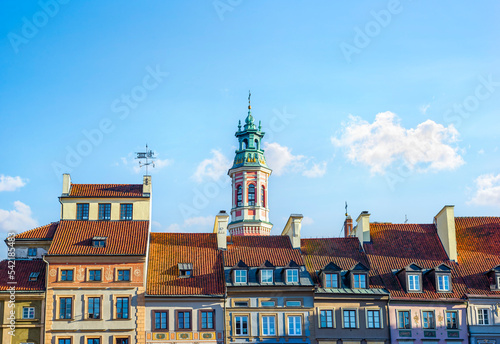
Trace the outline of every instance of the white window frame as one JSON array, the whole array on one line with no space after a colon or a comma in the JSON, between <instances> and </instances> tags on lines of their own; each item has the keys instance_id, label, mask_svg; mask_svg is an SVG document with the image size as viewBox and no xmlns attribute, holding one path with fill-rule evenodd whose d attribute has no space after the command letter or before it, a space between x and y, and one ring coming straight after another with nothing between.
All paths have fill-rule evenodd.
<instances>
[{"instance_id":1,"label":"white window frame","mask_svg":"<svg viewBox=\"0 0 500 344\"><path fill-rule=\"evenodd\" d=\"M487 308L478 308L477 311L477 321L478 325L481 325L486 326L490 325L489 309ZM482 316L482 319L479 317ZM486 317L483 316L486 315Z\"/></svg>"},{"instance_id":2,"label":"white window frame","mask_svg":"<svg viewBox=\"0 0 500 344\"><path fill-rule=\"evenodd\" d=\"M23 310L22 319L35 319L35 307L23 307ZM27 310L27 316L25 316L25 310Z\"/></svg>"},{"instance_id":3,"label":"white window frame","mask_svg":"<svg viewBox=\"0 0 500 344\"><path fill-rule=\"evenodd\" d=\"M420 274L408 274L408 291L419 291L421 290L420 285L421 287ZM412 288L412 284L413 282L413 286Z\"/></svg>"},{"instance_id":4,"label":"white window frame","mask_svg":"<svg viewBox=\"0 0 500 344\"><path fill-rule=\"evenodd\" d=\"M239 336L248 336L250 335L249 316L247 315L236 315L234 316L235 328L234 335ZM245 334L241 333L243 332L243 318L246 318L247 329L247 333ZM238 334L238 330L240 330L240 334Z\"/></svg>"},{"instance_id":5,"label":"white window frame","mask_svg":"<svg viewBox=\"0 0 500 344\"><path fill-rule=\"evenodd\" d=\"M383 328L382 319L382 314L380 309L366 309L366 327L370 329L378 329ZM375 317L373 317L373 326L370 326L370 318L369 316L370 312L376 312L378 315L378 326L375 326Z\"/></svg>"},{"instance_id":6,"label":"white window frame","mask_svg":"<svg viewBox=\"0 0 500 344\"><path fill-rule=\"evenodd\" d=\"M260 275L261 279L261 283L269 284L274 282L274 275L273 270L266 269L262 269ZM264 281L264 275L266 274L270 275L270 281ZM268 275L267 277L269 277Z\"/></svg>"},{"instance_id":7,"label":"white window frame","mask_svg":"<svg viewBox=\"0 0 500 344\"><path fill-rule=\"evenodd\" d=\"M438 275L438 291L451 291L451 280L449 275L447 274L440 274L442 275Z\"/></svg>"},{"instance_id":8,"label":"white window frame","mask_svg":"<svg viewBox=\"0 0 500 344\"><path fill-rule=\"evenodd\" d=\"M239 269L234 271L235 275L234 274L235 282L236 283L247 283L247 270L243 270Z\"/></svg>"},{"instance_id":9,"label":"white window frame","mask_svg":"<svg viewBox=\"0 0 500 344\"><path fill-rule=\"evenodd\" d=\"M302 317L299 315L291 315L287 316L287 322L288 336L301 336L302 334ZM297 332L296 333L297 327L296 328L297 321L299 325L298 327L299 331Z\"/></svg>"},{"instance_id":10,"label":"white window frame","mask_svg":"<svg viewBox=\"0 0 500 344\"><path fill-rule=\"evenodd\" d=\"M266 316L262 316L262 335L265 336L276 336L276 317L273 315L264 315ZM272 325L271 322L271 318L272 320ZM265 326L266 324L267 322L267 326ZM266 319L267 321L264 320Z\"/></svg>"},{"instance_id":11,"label":"white window frame","mask_svg":"<svg viewBox=\"0 0 500 344\"><path fill-rule=\"evenodd\" d=\"M286 272L286 282L289 283L298 283L299 279L299 270L297 269L287 269ZM296 279L296 280L293 279L297 278Z\"/></svg>"}]
</instances>

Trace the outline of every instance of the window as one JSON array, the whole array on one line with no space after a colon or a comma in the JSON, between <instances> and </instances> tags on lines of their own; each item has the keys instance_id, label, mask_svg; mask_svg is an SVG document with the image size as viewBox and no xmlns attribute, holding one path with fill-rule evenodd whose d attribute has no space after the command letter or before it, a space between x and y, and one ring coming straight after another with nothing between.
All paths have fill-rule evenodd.
<instances>
[{"instance_id":1,"label":"window","mask_svg":"<svg viewBox=\"0 0 500 344\"><path fill-rule=\"evenodd\" d=\"M215 311L211 310L206 310L208 311L200 311L201 314L200 319L201 324L200 328L201 330L210 329L214 329L214 319Z\"/></svg>"},{"instance_id":2,"label":"window","mask_svg":"<svg viewBox=\"0 0 500 344\"><path fill-rule=\"evenodd\" d=\"M91 319L100 319L100 298L98 297L89 297L88 300L88 318Z\"/></svg>"},{"instance_id":3,"label":"window","mask_svg":"<svg viewBox=\"0 0 500 344\"><path fill-rule=\"evenodd\" d=\"M356 328L356 311L354 310L344 310L343 313L343 318L344 328Z\"/></svg>"},{"instance_id":4,"label":"window","mask_svg":"<svg viewBox=\"0 0 500 344\"><path fill-rule=\"evenodd\" d=\"M438 290L441 291L450 291L450 276L448 275L439 275L438 278Z\"/></svg>"},{"instance_id":5,"label":"window","mask_svg":"<svg viewBox=\"0 0 500 344\"><path fill-rule=\"evenodd\" d=\"M457 314L457 312L455 311L447 311L446 314L446 323L447 329L458 329Z\"/></svg>"},{"instance_id":6,"label":"window","mask_svg":"<svg viewBox=\"0 0 500 344\"><path fill-rule=\"evenodd\" d=\"M489 318L488 309L478 309L478 324L481 325L489 325Z\"/></svg>"},{"instance_id":7,"label":"window","mask_svg":"<svg viewBox=\"0 0 500 344\"><path fill-rule=\"evenodd\" d=\"M62 319L71 319L72 317L72 298L68 297L63 297L61 298L60 299L60 303L59 308L60 306L59 318Z\"/></svg>"},{"instance_id":8,"label":"window","mask_svg":"<svg viewBox=\"0 0 500 344\"><path fill-rule=\"evenodd\" d=\"M247 271L245 270L236 270L234 271L235 275L235 283L247 283Z\"/></svg>"},{"instance_id":9,"label":"window","mask_svg":"<svg viewBox=\"0 0 500 344\"><path fill-rule=\"evenodd\" d=\"M154 314L154 330L168 330L168 312L166 311L155 311Z\"/></svg>"},{"instance_id":10,"label":"window","mask_svg":"<svg viewBox=\"0 0 500 344\"><path fill-rule=\"evenodd\" d=\"M320 327L323 328L333 328L333 311L331 310L321 310L320 313Z\"/></svg>"},{"instance_id":11,"label":"window","mask_svg":"<svg viewBox=\"0 0 500 344\"><path fill-rule=\"evenodd\" d=\"M423 328L426 329L433 329L435 328L434 311L423 311L422 314L423 318L422 323Z\"/></svg>"},{"instance_id":12,"label":"window","mask_svg":"<svg viewBox=\"0 0 500 344\"><path fill-rule=\"evenodd\" d=\"M301 317L302 316L288 316L288 335L293 336L298 336L302 334Z\"/></svg>"},{"instance_id":13,"label":"window","mask_svg":"<svg viewBox=\"0 0 500 344\"><path fill-rule=\"evenodd\" d=\"M89 273L89 281L101 281L101 270L90 270Z\"/></svg>"},{"instance_id":14,"label":"window","mask_svg":"<svg viewBox=\"0 0 500 344\"><path fill-rule=\"evenodd\" d=\"M273 281L273 271L271 270L261 270L261 283L272 283Z\"/></svg>"},{"instance_id":15,"label":"window","mask_svg":"<svg viewBox=\"0 0 500 344\"><path fill-rule=\"evenodd\" d=\"M338 288L338 274L334 273L327 273L329 274L325 274L325 287L328 288Z\"/></svg>"},{"instance_id":16,"label":"window","mask_svg":"<svg viewBox=\"0 0 500 344\"><path fill-rule=\"evenodd\" d=\"M408 282L409 282L408 286L408 290L411 291L420 291L420 276L415 274L412 274L408 275Z\"/></svg>"},{"instance_id":17,"label":"window","mask_svg":"<svg viewBox=\"0 0 500 344\"><path fill-rule=\"evenodd\" d=\"M39 272L31 272L29 277L29 281L36 281L38 280Z\"/></svg>"},{"instance_id":18,"label":"window","mask_svg":"<svg viewBox=\"0 0 500 344\"><path fill-rule=\"evenodd\" d=\"M127 338L116 338L116 344L129 344L129 339Z\"/></svg>"},{"instance_id":19,"label":"window","mask_svg":"<svg viewBox=\"0 0 500 344\"><path fill-rule=\"evenodd\" d=\"M237 189L237 206L239 207L243 206L242 197L242 187L240 184Z\"/></svg>"},{"instance_id":20,"label":"window","mask_svg":"<svg viewBox=\"0 0 500 344\"><path fill-rule=\"evenodd\" d=\"M410 323L410 315L409 311L398 311L398 328L401 329L409 329L411 328Z\"/></svg>"},{"instance_id":21,"label":"window","mask_svg":"<svg viewBox=\"0 0 500 344\"><path fill-rule=\"evenodd\" d=\"M120 220L132 220L133 218L133 204L121 204L120 207Z\"/></svg>"},{"instance_id":22,"label":"window","mask_svg":"<svg viewBox=\"0 0 500 344\"><path fill-rule=\"evenodd\" d=\"M92 246L95 247L106 247L106 241L107 237L93 237L92 242Z\"/></svg>"},{"instance_id":23,"label":"window","mask_svg":"<svg viewBox=\"0 0 500 344\"><path fill-rule=\"evenodd\" d=\"M191 311L177 311L177 330L184 329L184 330L189 329L191 329Z\"/></svg>"},{"instance_id":24,"label":"window","mask_svg":"<svg viewBox=\"0 0 500 344\"><path fill-rule=\"evenodd\" d=\"M275 301L262 301L261 304L262 307L274 307L275 305Z\"/></svg>"},{"instance_id":25,"label":"window","mask_svg":"<svg viewBox=\"0 0 500 344\"><path fill-rule=\"evenodd\" d=\"M263 186L261 186L261 206L263 207L267 206L265 204L265 187Z\"/></svg>"},{"instance_id":26,"label":"window","mask_svg":"<svg viewBox=\"0 0 500 344\"><path fill-rule=\"evenodd\" d=\"M28 256L31 257L35 257L37 254L37 248L28 248Z\"/></svg>"},{"instance_id":27,"label":"window","mask_svg":"<svg viewBox=\"0 0 500 344\"><path fill-rule=\"evenodd\" d=\"M87 344L100 344L100 338L87 338Z\"/></svg>"},{"instance_id":28,"label":"window","mask_svg":"<svg viewBox=\"0 0 500 344\"><path fill-rule=\"evenodd\" d=\"M128 269L124 269L126 270L118 270L118 281L130 281L130 270Z\"/></svg>"},{"instance_id":29,"label":"window","mask_svg":"<svg viewBox=\"0 0 500 344\"><path fill-rule=\"evenodd\" d=\"M241 301L239 302L235 302L234 305L236 307L248 307L248 302L246 301Z\"/></svg>"},{"instance_id":30,"label":"window","mask_svg":"<svg viewBox=\"0 0 500 344\"><path fill-rule=\"evenodd\" d=\"M289 307L300 307L302 304L302 302L300 301L286 301L286 306Z\"/></svg>"},{"instance_id":31,"label":"window","mask_svg":"<svg viewBox=\"0 0 500 344\"><path fill-rule=\"evenodd\" d=\"M286 272L286 279L287 283L297 283L298 281L298 270L296 269L287 269Z\"/></svg>"},{"instance_id":32,"label":"window","mask_svg":"<svg viewBox=\"0 0 500 344\"><path fill-rule=\"evenodd\" d=\"M368 328L381 328L380 315L380 310L367 310L367 318Z\"/></svg>"},{"instance_id":33,"label":"window","mask_svg":"<svg viewBox=\"0 0 500 344\"><path fill-rule=\"evenodd\" d=\"M116 298L116 318L119 319L128 319L129 317L129 298L127 297L120 297Z\"/></svg>"},{"instance_id":34,"label":"window","mask_svg":"<svg viewBox=\"0 0 500 344\"><path fill-rule=\"evenodd\" d=\"M59 338L58 340L58 344L71 344L71 339L69 338Z\"/></svg>"},{"instance_id":35,"label":"window","mask_svg":"<svg viewBox=\"0 0 500 344\"><path fill-rule=\"evenodd\" d=\"M87 203L77 203L77 220L88 220L89 210L89 204Z\"/></svg>"},{"instance_id":36,"label":"window","mask_svg":"<svg viewBox=\"0 0 500 344\"><path fill-rule=\"evenodd\" d=\"M354 273L353 278L354 283L353 288L357 289L366 288L366 274L355 274Z\"/></svg>"},{"instance_id":37,"label":"window","mask_svg":"<svg viewBox=\"0 0 500 344\"><path fill-rule=\"evenodd\" d=\"M179 275L180 278L188 278L192 276L193 272L193 264L191 263L178 263Z\"/></svg>"},{"instance_id":38,"label":"window","mask_svg":"<svg viewBox=\"0 0 500 344\"><path fill-rule=\"evenodd\" d=\"M248 187L248 205L250 206L254 206L255 204L255 185L251 184Z\"/></svg>"},{"instance_id":39,"label":"window","mask_svg":"<svg viewBox=\"0 0 500 344\"><path fill-rule=\"evenodd\" d=\"M62 270L61 273L61 281L73 281L73 270Z\"/></svg>"},{"instance_id":40,"label":"window","mask_svg":"<svg viewBox=\"0 0 500 344\"><path fill-rule=\"evenodd\" d=\"M35 317L35 308L33 307L23 307L23 310L22 319L34 319Z\"/></svg>"},{"instance_id":41,"label":"window","mask_svg":"<svg viewBox=\"0 0 500 344\"><path fill-rule=\"evenodd\" d=\"M272 336L276 335L275 322L275 317L273 316L262 316L262 334L265 336Z\"/></svg>"},{"instance_id":42,"label":"window","mask_svg":"<svg viewBox=\"0 0 500 344\"><path fill-rule=\"evenodd\" d=\"M110 220L111 210L111 204L107 203L103 203L105 204L99 204L98 216L99 220Z\"/></svg>"},{"instance_id":43,"label":"window","mask_svg":"<svg viewBox=\"0 0 500 344\"><path fill-rule=\"evenodd\" d=\"M238 335L248 335L248 316L236 316L235 319L235 334Z\"/></svg>"}]
</instances>

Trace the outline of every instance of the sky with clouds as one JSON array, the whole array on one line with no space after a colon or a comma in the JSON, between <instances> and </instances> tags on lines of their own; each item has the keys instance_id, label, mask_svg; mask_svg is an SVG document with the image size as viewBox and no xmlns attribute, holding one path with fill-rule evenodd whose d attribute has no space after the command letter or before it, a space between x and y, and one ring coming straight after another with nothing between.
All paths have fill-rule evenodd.
<instances>
[{"instance_id":1,"label":"sky with clouds","mask_svg":"<svg viewBox=\"0 0 500 344\"><path fill-rule=\"evenodd\" d=\"M245 119L248 90L252 90L252 114L266 133L263 146L269 166L274 170L269 183L270 218L274 225L273 234L280 234L290 213L304 214L303 237L340 236L346 204L352 217L367 209L374 221L428 223L443 206L452 203L458 216L499 215L500 205L499 113L500 105L500 27L498 2L407 1L307 2L230 0L137 2L129 1L86 2L43 0L36 2L2 2L0 14L0 121L0 236L59 220L62 173L70 173L74 183L141 183L144 170L134 157L146 144L158 154L153 175L153 231L211 232L215 215L222 209L230 211L230 182L226 173L235 155L237 122Z\"/></svg>"}]
</instances>

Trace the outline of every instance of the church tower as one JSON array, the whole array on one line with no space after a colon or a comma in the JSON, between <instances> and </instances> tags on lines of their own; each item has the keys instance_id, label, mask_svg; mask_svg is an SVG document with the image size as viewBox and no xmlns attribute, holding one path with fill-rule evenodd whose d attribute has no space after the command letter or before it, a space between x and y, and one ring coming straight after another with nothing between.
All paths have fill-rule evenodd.
<instances>
[{"instance_id":1,"label":"church tower","mask_svg":"<svg viewBox=\"0 0 500 344\"><path fill-rule=\"evenodd\" d=\"M238 130L235 134L239 142L239 148L237 149L233 165L228 173L232 180L232 198L231 221L228 226L229 234L237 236L245 235L262 236L269 235L273 225L269 222L268 191L268 179L272 171L266 164L264 153L261 147L261 141L265 133L261 131L261 124L257 127L251 114L250 98L251 94L249 93L248 115L241 131L241 120L238 126Z\"/></svg>"}]
</instances>

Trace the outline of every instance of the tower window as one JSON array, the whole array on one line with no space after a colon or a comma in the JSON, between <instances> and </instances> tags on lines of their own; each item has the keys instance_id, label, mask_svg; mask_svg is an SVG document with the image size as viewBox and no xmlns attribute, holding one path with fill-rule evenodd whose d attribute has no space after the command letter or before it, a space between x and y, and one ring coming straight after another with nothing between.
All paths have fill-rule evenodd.
<instances>
[{"instance_id":1,"label":"tower window","mask_svg":"<svg viewBox=\"0 0 500 344\"><path fill-rule=\"evenodd\" d=\"M261 186L261 206L263 207L267 206L265 204L265 187L263 186Z\"/></svg>"},{"instance_id":2,"label":"tower window","mask_svg":"<svg viewBox=\"0 0 500 344\"><path fill-rule=\"evenodd\" d=\"M255 185L251 184L250 184L248 188L248 205L250 206L254 206L255 204Z\"/></svg>"},{"instance_id":3,"label":"tower window","mask_svg":"<svg viewBox=\"0 0 500 344\"><path fill-rule=\"evenodd\" d=\"M239 207L243 206L242 197L242 187L240 184L237 189L237 206Z\"/></svg>"},{"instance_id":4,"label":"tower window","mask_svg":"<svg viewBox=\"0 0 500 344\"><path fill-rule=\"evenodd\" d=\"M259 150L257 149L259 149L259 142L256 138L254 141L255 149Z\"/></svg>"}]
</instances>

